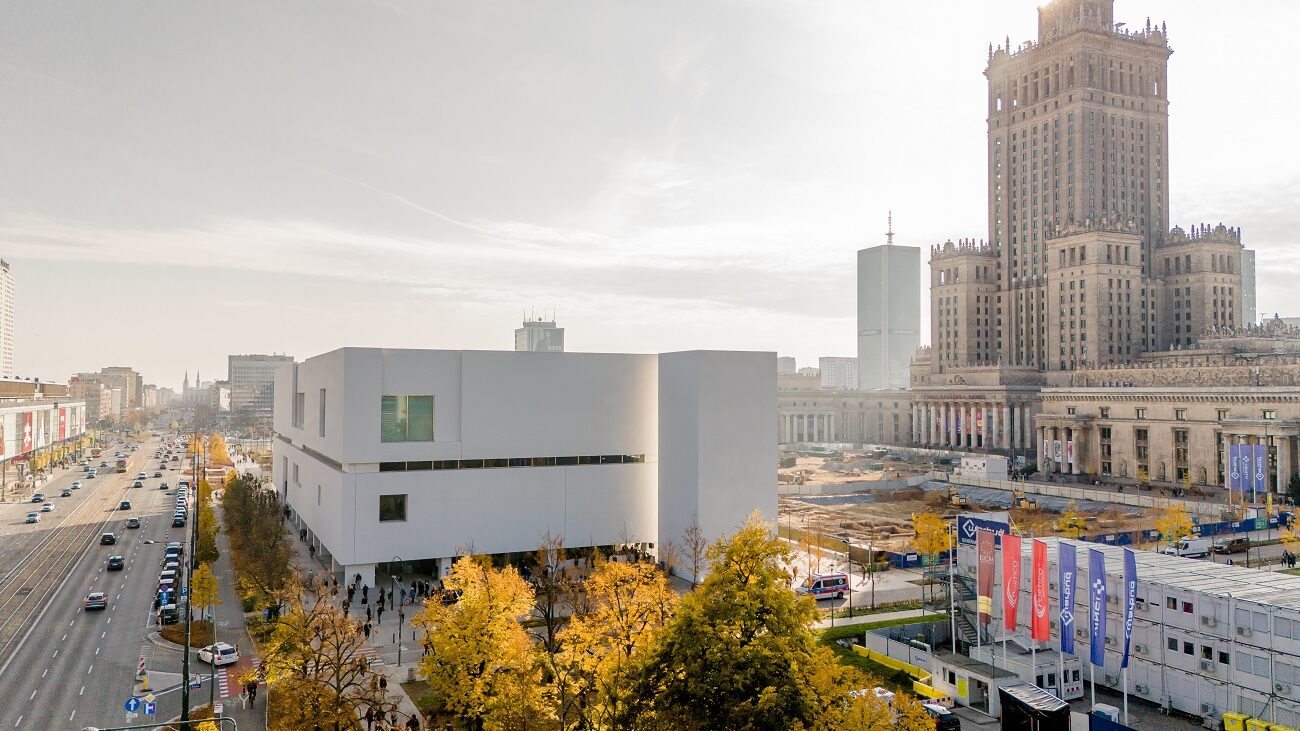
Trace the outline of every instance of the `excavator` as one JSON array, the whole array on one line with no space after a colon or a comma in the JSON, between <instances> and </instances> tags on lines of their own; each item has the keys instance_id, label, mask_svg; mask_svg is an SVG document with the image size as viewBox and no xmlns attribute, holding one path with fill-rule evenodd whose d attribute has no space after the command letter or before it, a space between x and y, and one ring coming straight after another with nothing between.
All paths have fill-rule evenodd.
<instances>
[{"instance_id":1,"label":"excavator","mask_svg":"<svg viewBox=\"0 0 1300 731\"><path fill-rule=\"evenodd\" d=\"M1018 508L1031 509L1037 507L1036 500L1027 497L1025 493L1022 489L1014 489L1012 497L1012 508Z\"/></svg>"},{"instance_id":2,"label":"excavator","mask_svg":"<svg viewBox=\"0 0 1300 731\"><path fill-rule=\"evenodd\" d=\"M961 494L956 486L948 485L948 500L950 505L954 507L969 507L970 503L968 498L965 494Z\"/></svg>"}]
</instances>

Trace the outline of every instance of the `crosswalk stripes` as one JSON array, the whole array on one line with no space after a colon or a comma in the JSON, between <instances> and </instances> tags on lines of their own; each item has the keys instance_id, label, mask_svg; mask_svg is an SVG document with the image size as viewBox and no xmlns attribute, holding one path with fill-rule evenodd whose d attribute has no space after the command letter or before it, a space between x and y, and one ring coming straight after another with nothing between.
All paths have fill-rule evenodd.
<instances>
[{"instance_id":1,"label":"crosswalk stripes","mask_svg":"<svg viewBox=\"0 0 1300 731\"><path fill-rule=\"evenodd\" d=\"M228 685L227 673L225 669L219 669L216 673L217 680L221 698L226 698L230 696Z\"/></svg>"},{"instance_id":2,"label":"crosswalk stripes","mask_svg":"<svg viewBox=\"0 0 1300 731\"><path fill-rule=\"evenodd\" d=\"M384 666L384 661L375 648L367 646L359 651L359 654L366 658L368 663L371 668L380 668Z\"/></svg>"}]
</instances>

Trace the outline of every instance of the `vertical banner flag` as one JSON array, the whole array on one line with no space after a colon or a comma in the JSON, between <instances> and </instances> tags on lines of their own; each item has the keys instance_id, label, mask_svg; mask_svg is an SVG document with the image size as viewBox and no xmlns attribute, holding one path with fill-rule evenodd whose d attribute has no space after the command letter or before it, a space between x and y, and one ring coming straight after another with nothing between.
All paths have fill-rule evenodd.
<instances>
[{"instance_id":1,"label":"vertical banner flag","mask_svg":"<svg viewBox=\"0 0 1300 731\"><path fill-rule=\"evenodd\" d=\"M62 407L59 411L59 416L58 437L60 441L67 439L67 409Z\"/></svg>"},{"instance_id":2,"label":"vertical banner flag","mask_svg":"<svg viewBox=\"0 0 1300 731\"><path fill-rule=\"evenodd\" d=\"M1073 440L1071 440L1066 442L1066 463L1073 466L1074 460Z\"/></svg>"},{"instance_id":3,"label":"vertical banner flag","mask_svg":"<svg viewBox=\"0 0 1300 731\"><path fill-rule=\"evenodd\" d=\"M1252 501L1258 492L1268 492L1267 479L1268 460L1267 445L1261 444L1254 445L1254 458L1253 462L1254 470L1254 478L1252 488Z\"/></svg>"},{"instance_id":4,"label":"vertical banner flag","mask_svg":"<svg viewBox=\"0 0 1300 731\"><path fill-rule=\"evenodd\" d=\"M1020 594L1022 561L1021 556L1021 540L1019 536L1008 533L1002 537L1001 546L1002 553L1003 599L1003 607L1004 627L1007 630L1013 631L1017 628L1018 606Z\"/></svg>"},{"instance_id":5,"label":"vertical banner flag","mask_svg":"<svg viewBox=\"0 0 1300 731\"><path fill-rule=\"evenodd\" d=\"M1062 542L1058 544L1059 556L1058 566L1059 576L1058 590L1059 608L1060 646L1061 652L1074 655L1075 651L1074 644L1075 619L1076 549L1074 545Z\"/></svg>"},{"instance_id":6,"label":"vertical banner flag","mask_svg":"<svg viewBox=\"0 0 1300 731\"><path fill-rule=\"evenodd\" d=\"M1135 556L1133 550L1125 548L1124 553L1124 581L1123 585L1124 597L1124 648L1121 663L1121 668L1126 668L1128 664L1131 638L1133 628L1137 594L1137 582Z\"/></svg>"},{"instance_id":7,"label":"vertical banner flag","mask_svg":"<svg viewBox=\"0 0 1300 731\"><path fill-rule=\"evenodd\" d=\"M1106 591L1104 554L1096 549L1089 549L1090 558L1089 581L1090 592L1089 597L1090 662L1095 666L1103 668L1105 659L1106 615Z\"/></svg>"},{"instance_id":8,"label":"vertical banner flag","mask_svg":"<svg viewBox=\"0 0 1300 731\"><path fill-rule=\"evenodd\" d=\"M978 559L977 590L978 620L982 624L987 625L991 622L992 586L994 578L994 534L986 530L979 530L977 534L977 555Z\"/></svg>"},{"instance_id":9,"label":"vertical banner flag","mask_svg":"<svg viewBox=\"0 0 1300 731\"><path fill-rule=\"evenodd\" d=\"M975 414L975 428L974 433L978 436L983 434L984 418L984 412L982 408L977 408Z\"/></svg>"},{"instance_id":10,"label":"vertical banner flag","mask_svg":"<svg viewBox=\"0 0 1300 731\"><path fill-rule=\"evenodd\" d=\"M1031 639L1045 641L1050 640L1050 621L1048 615L1050 604L1048 593L1049 589L1048 575L1047 546L1043 541L1035 539L1032 543L1031 586L1032 611L1031 622Z\"/></svg>"},{"instance_id":11,"label":"vertical banner flag","mask_svg":"<svg viewBox=\"0 0 1300 731\"><path fill-rule=\"evenodd\" d=\"M1062 463L1063 453L1063 445L1061 440L1054 440L1053 445L1053 461L1058 464Z\"/></svg>"},{"instance_id":12,"label":"vertical banner flag","mask_svg":"<svg viewBox=\"0 0 1300 731\"><path fill-rule=\"evenodd\" d=\"M21 442L22 452L24 454L32 451L33 447L32 433L33 419L33 412L23 412L22 422L23 422Z\"/></svg>"},{"instance_id":13,"label":"vertical banner flag","mask_svg":"<svg viewBox=\"0 0 1300 731\"><path fill-rule=\"evenodd\" d=\"M1237 444L1230 443L1228 446L1228 485L1230 494L1239 488L1240 478L1239 463L1238 459L1239 453L1239 449Z\"/></svg>"}]
</instances>

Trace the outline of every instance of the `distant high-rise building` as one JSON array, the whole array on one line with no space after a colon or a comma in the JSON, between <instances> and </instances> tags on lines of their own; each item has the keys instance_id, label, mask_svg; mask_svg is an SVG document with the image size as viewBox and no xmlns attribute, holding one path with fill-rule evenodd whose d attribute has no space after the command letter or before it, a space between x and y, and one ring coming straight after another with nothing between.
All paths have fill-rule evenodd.
<instances>
[{"instance_id":1,"label":"distant high-rise building","mask_svg":"<svg viewBox=\"0 0 1300 731\"><path fill-rule=\"evenodd\" d=\"M853 357L819 357L819 364L822 388L831 389L858 389L858 359Z\"/></svg>"},{"instance_id":2,"label":"distant high-rise building","mask_svg":"<svg viewBox=\"0 0 1300 731\"><path fill-rule=\"evenodd\" d=\"M1241 253L1241 275L1242 307L1241 322L1247 324L1258 324L1259 320L1257 311L1256 288L1256 251L1244 248Z\"/></svg>"},{"instance_id":3,"label":"distant high-rise building","mask_svg":"<svg viewBox=\"0 0 1300 731\"><path fill-rule=\"evenodd\" d=\"M820 376L820 369L816 367L802 367L797 370L797 375L804 376Z\"/></svg>"},{"instance_id":4,"label":"distant high-rise building","mask_svg":"<svg viewBox=\"0 0 1300 731\"><path fill-rule=\"evenodd\" d=\"M866 390L908 387L909 380L909 364L920 343L920 248L893 244L892 215L886 244L858 251L857 293L858 311L858 388Z\"/></svg>"},{"instance_id":5,"label":"distant high-rise building","mask_svg":"<svg viewBox=\"0 0 1300 731\"><path fill-rule=\"evenodd\" d=\"M557 327L555 320L525 319L521 328L515 329L515 351L544 352L564 352L564 329Z\"/></svg>"},{"instance_id":6,"label":"distant high-rise building","mask_svg":"<svg viewBox=\"0 0 1300 731\"><path fill-rule=\"evenodd\" d=\"M778 375L791 375L795 374L797 370L796 359L790 356L782 356L777 358L777 369Z\"/></svg>"},{"instance_id":7,"label":"distant high-rise building","mask_svg":"<svg viewBox=\"0 0 1300 731\"><path fill-rule=\"evenodd\" d=\"M15 375L14 356L14 342L15 338L14 317L16 296L13 275L8 262L0 260L0 377L7 377Z\"/></svg>"},{"instance_id":8,"label":"distant high-rise building","mask_svg":"<svg viewBox=\"0 0 1300 731\"><path fill-rule=\"evenodd\" d=\"M99 373L79 373L75 375L75 380L100 382L107 389L121 390L121 396L117 400L114 409L119 415L123 412L143 406L144 385L141 374L128 367L103 367Z\"/></svg>"},{"instance_id":9,"label":"distant high-rise building","mask_svg":"<svg viewBox=\"0 0 1300 731\"><path fill-rule=\"evenodd\" d=\"M270 427L274 402L274 383L276 370L280 367L294 362L292 356L278 355L248 354L248 355L228 355L228 380L229 388L228 409L235 414L242 412L256 424ZM216 409L220 404L213 404L210 392L204 402ZM196 373L196 387L201 388L203 384L198 383L199 377Z\"/></svg>"}]
</instances>

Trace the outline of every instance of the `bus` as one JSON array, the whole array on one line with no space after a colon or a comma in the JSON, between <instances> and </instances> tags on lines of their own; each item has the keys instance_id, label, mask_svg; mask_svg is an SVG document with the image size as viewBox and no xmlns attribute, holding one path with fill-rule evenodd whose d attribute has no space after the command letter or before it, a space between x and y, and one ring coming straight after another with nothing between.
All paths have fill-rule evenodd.
<instances>
[{"instance_id":1,"label":"bus","mask_svg":"<svg viewBox=\"0 0 1300 731\"><path fill-rule=\"evenodd\" d=\"M124 458L119 458L116 463L116 471L119 473L125 473L127 469L127 460Z\"/></svg>"},{"instance_id":2,"label":"bus","mask_svg":"<svg viewBox=\"0 0 1300 731\"><path fill-rule=\"evenodd\" d=\"M98 447L93 447L91 450L91 457L95 458L99 458L102 453L102 449Z\"/></svg>"}]
</instances>

